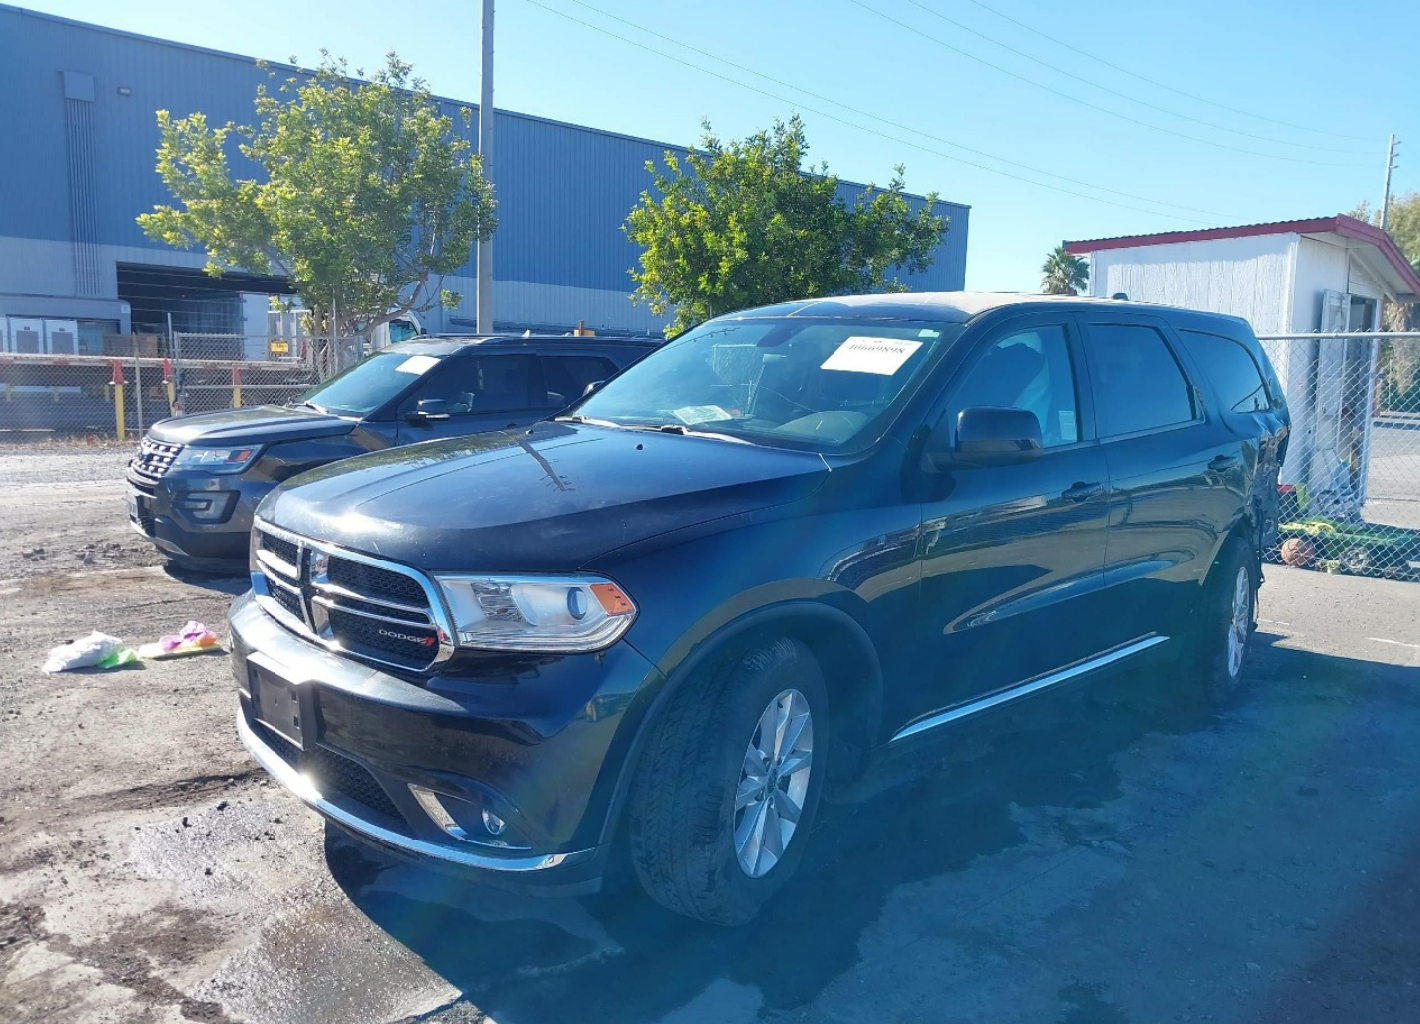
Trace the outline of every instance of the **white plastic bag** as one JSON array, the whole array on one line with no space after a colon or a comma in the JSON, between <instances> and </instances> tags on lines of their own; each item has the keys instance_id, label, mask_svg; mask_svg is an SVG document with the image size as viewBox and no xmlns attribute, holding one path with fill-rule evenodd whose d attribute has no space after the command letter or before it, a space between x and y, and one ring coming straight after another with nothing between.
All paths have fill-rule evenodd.
<instances>
[{"instance_id":1,"label":"white plastic bag","mask_svg":"<svg viewBox=\"0 0 1420 1024\"><path fill-rule=\"evenodd\" d=\"M119 653L124 647L123 640L95 631L88 636L52 649L41 670L46 673L55 673L81 667L96 666L111 656Z\"/></svg>"}]
</instances>

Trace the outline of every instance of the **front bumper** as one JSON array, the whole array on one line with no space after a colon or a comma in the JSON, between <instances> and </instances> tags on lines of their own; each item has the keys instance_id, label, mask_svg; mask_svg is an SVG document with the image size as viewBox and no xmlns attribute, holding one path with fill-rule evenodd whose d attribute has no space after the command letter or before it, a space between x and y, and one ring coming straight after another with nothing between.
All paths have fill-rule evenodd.
<instances>
[{"instance_id":1,"label":"front bumper","mask_svg":"<svg viewBox=\"0 0 1420 1024\"><path fill-rule=\"evenodd\" d=\"M131 527L169 556L200 565L228 568L244 568L247 563L253 515L258 504L276 486L274 482L235 475L225 476L176 469L154 483L128 473L128 514Z\"/></svg>"},{"instance_id":2,"label":"front bumper","mask_svg":"<svg viewBox=\"0 0 1420 1024\"><path fill-rule=\"evenodd\" d=\"M486 672L463 666L458 673L421 679L388 673L320 648L287 630L258 607L249 594L236 601L231 612L233 663L240 695L238 731L249 752L280 783L347 832L400 854L467 872L499 887L562 894L595 891L605 864L615 790L629 743L623 715L636 692L656 675L653 667L624 643L598 655L524 660L490 659ZM270 702L252 696L273 682L298 703L300 747L271 728ZM434 795L454 812L459 828L427 810L417 790ZM487 810L507 825L502 839L481 830L480 812Z\"/></svg>"}]
</instances>

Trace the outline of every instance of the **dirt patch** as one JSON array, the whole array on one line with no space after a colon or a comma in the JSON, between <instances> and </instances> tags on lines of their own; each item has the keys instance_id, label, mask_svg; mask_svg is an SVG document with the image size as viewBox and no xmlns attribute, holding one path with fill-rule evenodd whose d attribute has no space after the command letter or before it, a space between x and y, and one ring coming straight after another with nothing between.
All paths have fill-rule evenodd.
<instances>
[{"instance_id":1,"label":"dirt patch","mask_svg":"<svg viewBox=\"0 0 1420 1024\"><path fill-rule=\"evenodd\" d=\"M7 526L0 534L0 579L154 565L162 561L152 544L127 526L124 470L135 446L130 443L61 444L49 443L0 444L0 518Z\"/></svg>"},{"instance_id":2,"label":"dirt patch","mask_svg":"<svg viewBox=\"0 0 1420 1024\"><path fill-rule=\"evenodd\" d=\"M213 942L218 932L188 912L174 911L169 921L156 926L143 919L134 920L113 942L79 947L66 936L47 933L41 926L34 939L75 962L94 969L108 982L132 991L139 1000L157 1006L175 1006L185 1019L203 1024L237 1024L216 1002L198 1000L186 995L155 973L155 964L173 965L188 959L196 946Z\"/></svg>"}]
</instances>

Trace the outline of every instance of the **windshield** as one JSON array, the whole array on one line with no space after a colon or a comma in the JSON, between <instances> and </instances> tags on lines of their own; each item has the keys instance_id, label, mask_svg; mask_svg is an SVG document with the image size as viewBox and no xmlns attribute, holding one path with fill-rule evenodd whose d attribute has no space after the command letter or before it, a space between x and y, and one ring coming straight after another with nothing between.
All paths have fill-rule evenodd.
<instances>
[{"instance_id":1,"label":"windshield","mask_svg":"<svg viewBox=\"0 0 1420 1024\"><path fill-rule=\"evenodd\" d=\"M887 409L918 379L937 354L960 334L961 325L932 322L847 321L842 319L768 318L708 323L676 339L624 372L572 410L573 416L623 426L716 434L735 439L814 450L829 450L872 438Z\"/></svg>"},{"instance_id":2,"label":"windshield","mask_svg":"<svg viewBox=\"0 0 1420 1024\"><path fill-rule=\"evenodd\" d=\"M303 395L295 404L310 406L322 411L340 415L361 416L367 415L385 404L442 361L443 356L385 351L369 356Z\"/></svg>"}]
</instances>

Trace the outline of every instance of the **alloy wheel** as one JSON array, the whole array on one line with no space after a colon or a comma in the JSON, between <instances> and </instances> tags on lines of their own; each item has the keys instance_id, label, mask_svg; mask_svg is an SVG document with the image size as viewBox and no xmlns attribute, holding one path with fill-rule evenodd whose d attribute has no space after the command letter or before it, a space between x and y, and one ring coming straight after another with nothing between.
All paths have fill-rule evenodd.
<instances>
[{"instance_id":1,"label":"alloy wheel","mask_svg":"<svg viewBox=\"0 0 1420 1024\"><path fill-rule=\"evenodd\" d=\"M1251 586L1249 573L1245 565L1238 568L1233 594L1230 619L1228 624L1227 645L1228 672L1230 677L1237 678L1240 674L1251 623Z\"/></svg>"},{"instance_id":2,"label":"alloy wheel","mask_svg":"<svg viewBox=\"0 0 1420 1024\"><path fill-rule=\"evenodd\" d=\"M762 712L745 753L735 800L733 840L740 869L751 878L763 877L780 861L798 826L813 769L813 720L808 700L798 689L786 689L773 699Z\"/></svg>"}]
</instances>

